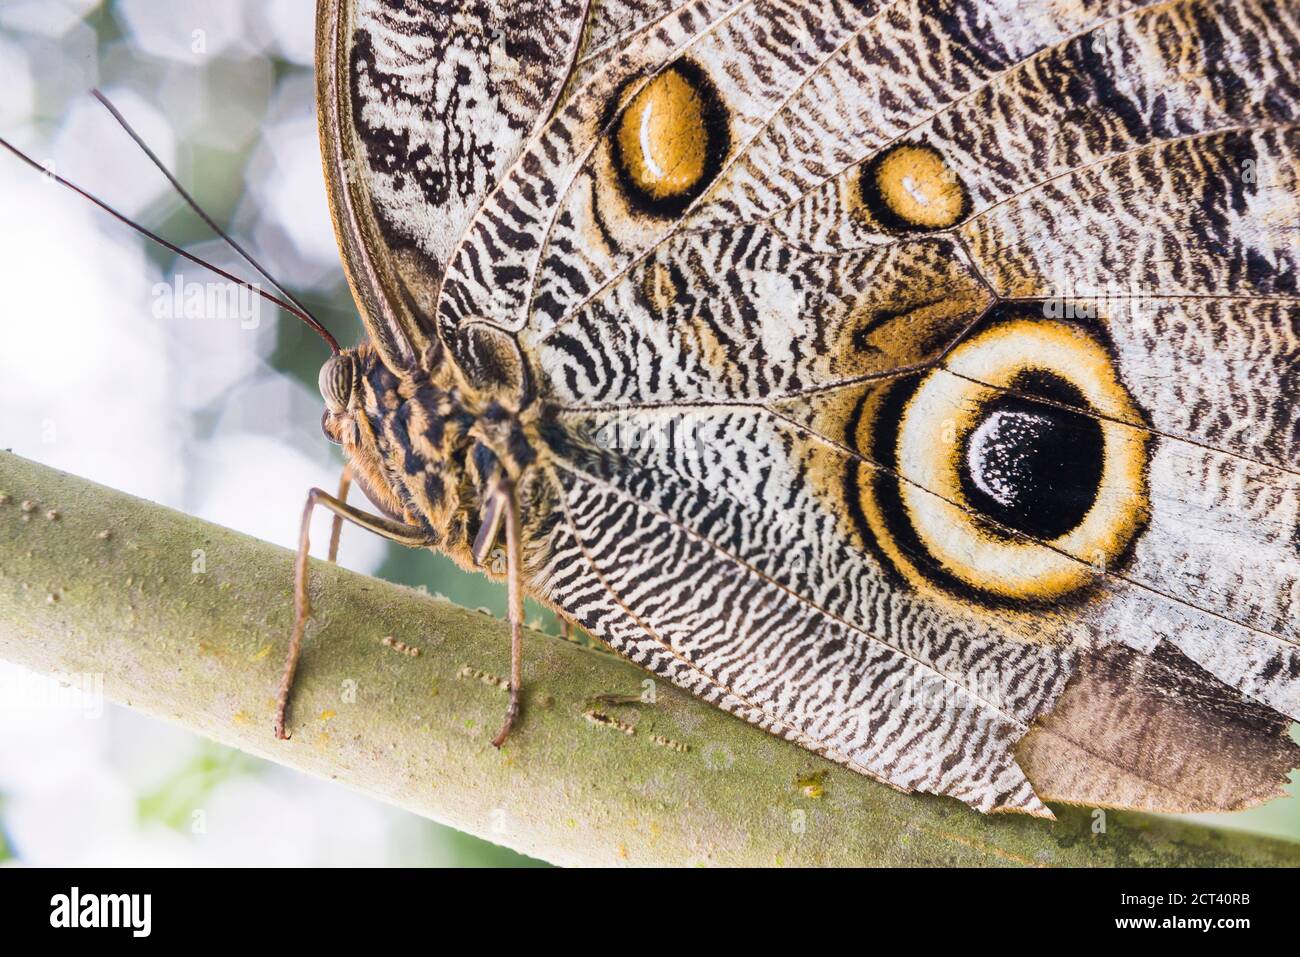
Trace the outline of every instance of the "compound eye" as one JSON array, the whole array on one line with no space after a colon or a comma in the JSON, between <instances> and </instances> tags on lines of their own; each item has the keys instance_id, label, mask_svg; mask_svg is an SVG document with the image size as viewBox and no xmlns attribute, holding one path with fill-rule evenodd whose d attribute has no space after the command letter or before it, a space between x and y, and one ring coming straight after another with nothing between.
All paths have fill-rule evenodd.
<instances>
[{"instance_id":1,"label":"compound eye","mask_svg":"<svg viewBox=\"0 0 1300 957\"><path fill-rule=\"evenodd\" d=\"M327 360L320 370L318 381L320 391L329 412L340 413L347 410L351 400L355 378L355 363L352 355L346 352L333 356Z\"/></svg>"}]
</instances>

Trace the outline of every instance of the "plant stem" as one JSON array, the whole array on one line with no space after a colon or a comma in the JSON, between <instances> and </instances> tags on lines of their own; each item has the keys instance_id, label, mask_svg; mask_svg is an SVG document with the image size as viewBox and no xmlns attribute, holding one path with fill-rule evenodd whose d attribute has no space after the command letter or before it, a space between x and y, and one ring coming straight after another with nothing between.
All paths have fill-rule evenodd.
<instances>
[{"instance_id":1,"label":"plant stem","mask_svg":"<svg viewBox=\"0 0 1300 957\"><path fill-rule=\"evenodd\" d=\"M414 591L313 561L311 575L312 619L289 715L292 740L280 743L272 734L276 686L292 623L291 552L5 453L0 453L0 656L45 674L102 675L107 698L272 761L331 779L530 855L561 864L856 865L1300 865L1300 844L1206 827L1180 819L1059 807L1055 824L1018 816L981 816L953 800L900 793L810 754L692 698L620 658L537 632L524 633L524 714L500 752L489 743L505 709L510 637L505 623Z\"/></svg>"}]
</instances>

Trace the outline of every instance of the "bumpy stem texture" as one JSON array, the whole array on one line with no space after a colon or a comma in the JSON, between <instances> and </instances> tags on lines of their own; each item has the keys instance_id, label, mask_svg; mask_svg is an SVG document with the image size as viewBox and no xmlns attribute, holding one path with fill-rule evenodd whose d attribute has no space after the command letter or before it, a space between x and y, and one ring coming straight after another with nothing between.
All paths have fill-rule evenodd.
<instances>
[{"instance_id":1,"label":"bumpy stem texture","mask_svg":"<svg viewBox=\"0 0 1300 957\"><path fill-rule=\"evenodd\" d=\"M278 763L331 779L531 855L562 864L771 865L1300 865L1300 844L1203 827L1183 820L1060 807L1056 823L1012 816L983 817L952 800L900 793L838 767L693 699L610 654L535 632L525 632L523 717L499 752L489 743L508 701L509 633L505 623L421 593L312 561L312 619L290 712L291 741L277 741L272 733L276 686L293 619L291 552L19 458L0 452L0 657L47 674L102 677L107 698Z\"/></svg>"}]
</instances>

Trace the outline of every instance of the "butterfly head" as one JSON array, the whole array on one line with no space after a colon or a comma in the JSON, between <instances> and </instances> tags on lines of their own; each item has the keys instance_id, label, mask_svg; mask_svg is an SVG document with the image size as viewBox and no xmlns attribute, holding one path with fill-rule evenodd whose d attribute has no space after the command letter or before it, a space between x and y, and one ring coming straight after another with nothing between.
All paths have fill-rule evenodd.
<instances>
[{"instance_id":1,"label":"butterfly head","mask_svg":"<svg viewBox=\"0 0 1300 957\"><path fill-rule=\"evenodd\" d=\"M325 407L321 426L327 438L342 447L354 480L375 506L395 521L422 526L435 533L441 549L467 566L474 565L470 543L480 524L480 506L494 479L504 477L516 482L532 463L537 414L481 394L468 383L439 347L415 367L400 375L392 371L368 342L332 355L322 367L318 380Z\"/></svg>"},{"instance_id":2,"label":"butterfly head","mask_svg":"<svg viewBox=\"0 0 1300 957\"><path fill-rule=\"evenodd\" d=\"M362 348L341 350L328 358L321 368L318 377L318 386L325 406L321 420L322 432L334 444L346 446L356 444L355 415L364 400L360 380L364 374Z\"/></svg>"},{"instance_id":3,"label":"butterfly head","mask_svg":"<svg viewBox=\"0 0 1300 957\"><path fill-rule=\"evenodd\" d=\"M326 360L319 373L318 384L325 407L321 419L322 432L332 442L341 446L349 465L353 480L379 510L395 521L408 522L408 511L385 466L385 446L381 429L377 432L378 420L367 413L383 406L387 396L395 395L397 382L370 347L364 343L356 348L342 349Z\"/></svg>"}]
</instances>

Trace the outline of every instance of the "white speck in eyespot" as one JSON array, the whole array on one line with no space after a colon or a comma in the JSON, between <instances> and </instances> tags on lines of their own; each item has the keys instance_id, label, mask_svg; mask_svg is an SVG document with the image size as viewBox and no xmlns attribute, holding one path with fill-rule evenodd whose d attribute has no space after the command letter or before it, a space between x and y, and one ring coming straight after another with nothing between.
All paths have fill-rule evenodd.
<instances>
[{"instance_id":1,"label":"white speck in eyespot","mask_svg":"<svg viewBox=\"0 0 1300 957\"><path fill-rule=\"evenodd\" d=\"M986 417L971 435L967 452L967 466L970 477L978 489L1005 508L1016 508L1025 488L1035 479L1030 463L1019 451L1035 444L1053 428L1053 423L1045 416L1033 412L999 410Z\"/></svg>"},{"instance_id":2,"label":"white speck in eyespot","mask_svg":"<svg viewBox=\"0 0 1300 957\"><path fill-rule=\"evenodd\" d=\"M988 411L966 440L962 488L971 507L1001 525L1045 540L1055 539L1079 525L1095 500L1103 469L1104 445L1099 425L1087 414L1010 396Z\"/></svg>"}]
</instances>

